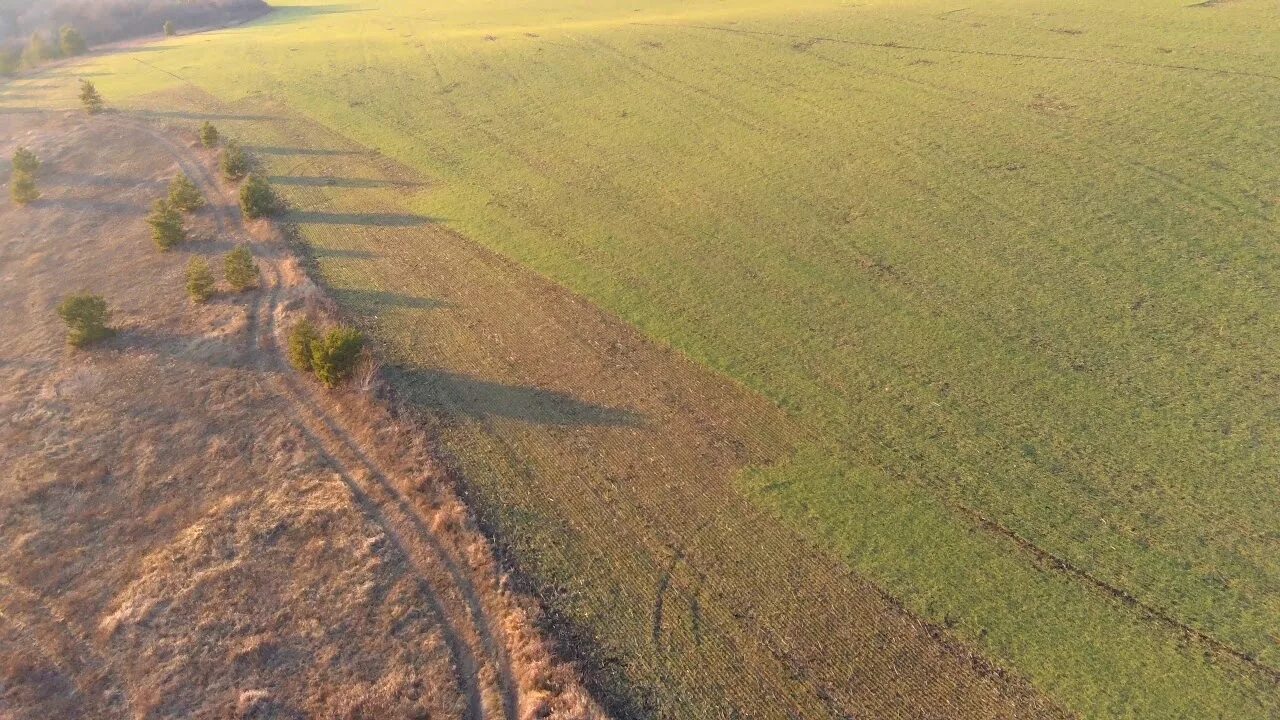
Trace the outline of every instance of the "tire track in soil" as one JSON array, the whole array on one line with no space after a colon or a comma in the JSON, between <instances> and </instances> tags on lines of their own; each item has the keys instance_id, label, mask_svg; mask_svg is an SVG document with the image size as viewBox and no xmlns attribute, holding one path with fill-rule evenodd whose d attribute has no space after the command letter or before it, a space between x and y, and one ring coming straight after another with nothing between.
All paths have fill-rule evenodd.
<instances>
[{"instance_id":1,"label":"tire track in soil","mask_svg":"<svg viewBox=\"0 0 1280 720\"><path fill-rule=\"evenodd\" d=\"M30 643L36 652L48 660L73 683L85 706L106 713L120 708L126 717L132 713L133 707L126 686L120 674L106 658L100 654L90 640L74 630L72 624L38 594L13 580L6 573L0 572L0 620L7 621L22 634L30 638Z\"/></svg>"},{"instance_id":2,"label":"tire track in soil","mask_svg":"<svg viewBox=\"0 0 1280 720\"><path fill-rule=\"evenodd\" d=\"M361 510L386 533L394 548L408 562L439 620L447 644L457 664L459 687L467 698L468 718L487 718L480 683L482 669L458 628L471 627L497 677L502 699L501 717L517 718L519 694L506 649L499 639L503 629L487 612L461 561L438 540L407 498L393 486L387 474L338 421L321 407L312 394L282 361L283 353L277 332L276 317L281 280L276 264L282 257L277 247L268 255L258 255L264 280L248 310L246 334L247 352L259 351L255 364L276 387L278 394L295 406L299 419L293 423L345 483ZM180 168L205 194L219 235L245 243L253 237L222 189L197 158L157 130L137 121L114 118L111 123L147 134L174 157ZM433 586L425 569L433 564L444 568L452 581L452 613L441 591Z\"/></svg>"}]
</instances>

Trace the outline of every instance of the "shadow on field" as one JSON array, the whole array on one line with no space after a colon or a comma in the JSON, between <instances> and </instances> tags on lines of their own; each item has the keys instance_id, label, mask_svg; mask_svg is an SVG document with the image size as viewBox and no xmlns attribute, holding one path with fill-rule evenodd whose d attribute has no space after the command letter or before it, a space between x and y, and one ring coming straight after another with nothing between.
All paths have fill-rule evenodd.
<instances>
[{"instance_id":1,"label":"shadow on field","mask_svg":"<svg viewBox=\"0 0 1280 720\"><path fill-rule=\"evenodd\" d=\"M285 24L317 16L363 12L369 12L373 8L358 8L348 4L333 4L302 5L278 8L252 23L257 26L265 26Z\"/></svg>"},{"instance_id":2,"label":"shadow on field","mask_svg":"<svg viewBox=\"0 0 1280 720\"><path fill-rule=\"evenodd\" d=\"M333 288L328 289L339 303L374 311L393 308L431 310L454 307L452 303L429 298L382 291Z\"/></svg>"},{"instance_id":3,"label":"shadow on field","mask_svg":"<svg viewBox=\"0 0 1280 720\"><path fill-rule=\"evenodd\" d=\"M307 251L311 258L317 260L328 258L341 259L371 259L376 256L369 251L348 249L334 249L324 248L317 246L309 246Z\"/></svg>"},{"instance_id":4,"label":"shadow on field","mask_svg":"<svg viewBox=\"0 0 1280 720\"><path fill-rule=\"evenodd\" d=\"M505 418L538 425L573 426L603 426L632 427L642 425L642 417L629 410L601 406L581 401L564 393L527 386L507 385L440 370L424 370L395 367L388 370L388 377L405 398L421 409L445 414L480 419Z\"/></svg>"},{"instance_id":5,"label":"shadow on field","mask_svg":"<svg viewBox=\"0 0 1280 720\"><path fill-rule=\"evenodd\" d=\"M441 221L437 218L408 214L384 213L340 213L318 212L292 212L287 217L287 221L299 224L345 225L390 227L410 227L424 225Z\"/></svg>"},{"instance_id":6,"label":"shadow on field","mask_svg":"<svg viewBox=\"0 0 1280 720\"><path fill-rule=\"evenodd\" d=\"M248 121L268 121L280 119L275 116L265 115L243 114L209 113L174 111L147 111L143 110L130 113L142 118L161 119L206 120L235 121L239 120Z\"/></svg>"},{"instance_id":7,"label":"shadow on field","mask_svg":"<svg viewBox=\"0 0 1280 720\"><path fill-rule=\"evenodd\" d=\"M57 185L72 187L132 187L149 183L148 178L129 177L105 174L99 175L77 174L61 174L56 177Z\"/></svg>"},{"instance_id":8,"label":"shadow on field","mask_svg":"<svg viewBox=\"0 0 1280 720\"><path fill-rule=\"evenodd\" d=\"M9 107L4 106L0 106L0 114L40 114L46 112L46 111L37 108L13 106Z\"/></svg>"},{"instance_id":9,"label":"shadow on field","mask_svg":"<svg viewBox=\"0 0 1280 720\"><path fill-rule=\"evenodd\" d=\"M244 145L243 148L247 151L254 154L289 156L345 156L365 154L360 152L354 151L292 147L269 146L259 145Z\"/></svg>"},{"instance_id":10,"label":"shadow on field","mask_svg":"<svg viewBox=\"0 0 1280 720\"><path fill-rule=\"evenodd\" d=\"M125 216L134 216L147 213L147 206L127 203L97 200L73 198L54 198L42 197L31 204L35 207L46 206L72 210L91 211L100 215Z\"/></svg>"},{"instance_id":11,"label":"shadow on field","mask_svg":"<svg viewBox=\"0 0 1280 720\"><path fill-rule=\"evenodd\" d=\"M344 188L367 189L397 187L403 188L423 186L423 183L407 181L383 180L360 178L346 178L319 176L270 176L266 178L273 184L287 186L318 187L339 187Z\"/></svg>"},{"instance_id":12,"label":"shadow on field","mask_svg":"<svg viewBox=\"0 0 1280 720\"><path fill-rule=\"evenodd\" d=\"M240 345L221 338L213 339L195 337L134 325L127 325L116 329L116 333L101 344L104 349L124 354L138 352L155 354L170 361L192 366L199 366L232 370L251 370L253 366L246 364ZM218 295L210 301L220 304L238 304L241 297L234 295Z\"/></svg>"}]
</instances>

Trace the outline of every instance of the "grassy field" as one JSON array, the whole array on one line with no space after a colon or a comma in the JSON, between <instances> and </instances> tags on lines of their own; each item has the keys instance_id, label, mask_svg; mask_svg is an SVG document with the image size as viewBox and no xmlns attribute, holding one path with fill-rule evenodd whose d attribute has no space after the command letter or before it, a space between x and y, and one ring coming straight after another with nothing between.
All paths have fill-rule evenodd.
<instances>
[{"instance_id":1,"label":"grassy field","mask_svg":"<svg viewBox=\"0 0 1280 720\"><path fill-rule=\"evenodd\" d=\"M883 712L864 683L892 675L923 711L963 693L976 716L1018 701L1093 717L1268 717L1280 712L1280 514L1271 498L1280 461L1276 207L1280 193L1280 54L1275 3L877 2L555 3L380 2L285 8L250 26L168 41L6 86L9 108L70 102L72 78L89 72L114 104L189 121L211 115L254 144L289 197L324 278L386 345L399 387L433 414L491 523L575 629L590 637L604 686L631 686L637 712L736 707L749 714ZM944 680L924 686L897 665L852 672L877 627L894 627L905 658L937 653ZM957 641L1011 671L1009 686L948 660ZM900 600L908 614L898 618L878 590ZM805 612L825 620L806 632Z\"/></svg>"}]
</instances>

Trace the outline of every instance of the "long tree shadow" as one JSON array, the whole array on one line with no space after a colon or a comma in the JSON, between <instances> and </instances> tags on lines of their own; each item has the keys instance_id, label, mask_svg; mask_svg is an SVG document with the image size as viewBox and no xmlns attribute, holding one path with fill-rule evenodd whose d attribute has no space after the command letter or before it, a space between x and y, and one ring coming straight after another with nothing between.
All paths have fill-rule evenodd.
<instances>
[{"instance_id":1,"label":"long tree shadow","mask_svg":"<svg viewBox=\"0 0 1280 720\"><path fill-rule=\"evenodd\" d=\"M142 118L161 119L204 120L235 121L239 120L246 121L269 121L278 119L277 116L253 114L209 113L178 111L160 111L141 110L128 113Z\"/></svg>"},{"instance_id":2,"label":"long tree shadow","mask_svg":"<svg viewBox=\"0 0 1280 720\"><path fill-rule=\"evenodd\" d=\"M139 185L147 184L152 181L146 178L130 177L106 174L96 175L61 173L56 178L56 184L71 187L133 187Z\"/></svg>"},{"instance_id":3,"label":"long tree shadow","mask_svg":"<svg viewBox=\"0 0 1280 720\"><path fill-rule=\"evenodd\" d=\"M305 252L312 260L335 259L371 259L375 257L374 253L365 250L343 249L334 249L311 245L307 247Z\"/></svg>"},{"instance_id":4,"label":"long tree shadow","mask_svg":"<svg viewBox=\"0 0 1280 720\"><path fill-rule=\"evenodd\" d=\"M387 376L399 393L407 400L419 408L444 414L478 419L505 418L538 425L635 427L642 424L642 416L628 409L608 407L585 402L562 392L528 386L507 385L442 370L409 368L398 366L387 369Z\"/></svg>"},{"instance_id":5,"label":"long tree shadow","mask_svg":"<svg viewBox=\"0 0 1280 720\"><path fill-rule=\"evenodd\" d=\"M243 145L243 149L254 154L286 156L347 156L369 154L357 151L316 148L290 147L262 145Z\"/></svg>"},{"instance_id":6,"label":"long tree shadow","mask_svg":"<svg viewBox=\"0 0 1280 720\"><path fill-rule=\"evenodd\" d=\"M348 178L317 176L283 176L275 175L267 178L271 183L286 186L317 187L335 187L361 189L367 189L397 187L422 187L423 183L407 181L369 179L365 178Z\"/></svg>"},{"instance_id":7,"label":"long tree shadow","mask_svg":"<svg viewBox=\"0 0 1280 720\"><path fill-rule=\"evenodd\" d=\"M431 310L454 307L453 303L436 299L383 291L347 289L328 287L328 291L333 294L340 304L361 309L375 311L393 308Z\"/></svg>"},{"instance_id":8,"label":"long tree shadow","mask_svg":"<svg viewBox=\"0 0 1280 720\"><path fill-rule=\"evenodd\" d=\"M278 8L251 22L256 26L267 26L285 24L316 16L365 12L370 12L372 8L361 8L346 4L329 3L331 4L301 5Z\"/></svg>"},{"instance_id":9,"label":"long tree shadow","mask_svg":"<svg viewBox=\"0 0 1280 720\"><path fill-rule=\"evenodd\" d=\"M386 213L341 213L319 212L292 212L287 215L287 220L299 224L346 225L390 227L409 227L425 225L441 221L439 218L408 214Z\"/></svg>"},{"instance_id":10,"label":"long tree shadow","mask_svg":"<svg viewBox=\"0 0 1280 720\"><path fill-rule=\"evenodd\" d=\"M75 210L86 210L105 215L119 216L144 214L148 211L146 206L134 204L101 200L73 198L56 198L42 197L31 204L36 207L47 206Z\"/></svg>"},{"instance_id":11,"label":"long tree shadow","mask_svg":"<svg viewBox=\"0 0 1280 720\"><path fill-rule=\"evenodd\" d=\"M137 325L118 327L112 337L102 342L102 349L123 354L142 352L162 357L165 362L230 370L253 371L254 366L246 360L242 346L221 338L206 338L175 333ZM216 301L230 303L236 302L234 297L219 297Z\"/></svg>"}]
</instances>

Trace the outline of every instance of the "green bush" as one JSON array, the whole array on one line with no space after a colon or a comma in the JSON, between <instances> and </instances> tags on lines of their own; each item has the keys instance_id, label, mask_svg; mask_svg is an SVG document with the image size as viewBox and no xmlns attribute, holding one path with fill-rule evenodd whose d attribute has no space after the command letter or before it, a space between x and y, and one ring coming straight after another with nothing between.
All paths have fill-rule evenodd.
<instances>
[{"instance_id":1,"label":"green bush","mask_svg":"<svg viewBox=\"0 0 1280 720\"><path fill-rule=\"evenodd\" d=\"M68 342L75 347L81 347L106 338L114 333L107 325L110 318L110 311L105 300L100 296L84 293L68 296L57 308L57 312L68 327Z\"/></svg>"},{"instance_id":2,"label":"green bush","mask_svg":"<svg viewBox=\"0 0 1280 720\"><path fill-rule=\"evenodd\" d=\"M214 295L215 282L214 277L207 262L202 258L193 256L186 267L187 291L193 302L200 304L209 300Z\"/></svg>"},{"instance_id":3,"label":"green bush","mask_svg":"<svg viewBox=\"0 0 1280 720\"><path fill-rule=\"evenodd\" d=\"M16 48L0 48L0 75L11 75L17 72L21 66L21 51Z\"/></svg>"},{"instance_id":4,"label":"green bush","mask_svg":"<svg viewBox=\"0 0 1280 720\"><path fill-rule=\"evenodd\" d=\"M87 45L85 40L76 28L69 26L63 26L60 31L60 45L63 56L74 56L82 54L87 51Z\"/></svg>"},{"instance_id":5,"label":"green bush","mask_svg":"<svg viewBox=\"0 0 1280 720\"><path fill-rule=\"evenodd\" d=\"M40 32L36 32L31 36L30 40L21 55L21 64L27 67L34 67L44 62L57 58L59 54L58 48L52 43Z\"/></svg>"},{"instance_id":6,"label":"green bush","mask_svg":"<svg viewBox=\"0 0 1280 720\"><path fill-rule=\"evenodd\" d=\"M312 342L312 369L317 378L328 387L332 388L350 376L354 369L363 348L363 336L359 331L346 327L339 327L329 331L325 336Z\"/></svg>"},{"instance_id":7,"label":"green bush","mask_svg":"<svg viewBox=\"0 0 1280 720\"><path fill-rule=\"evenodd\" d=\"M243 291L256 286L259 271L248 246L241 244L228 253L224 260L224 276L228 284L236 291Z\"/></svg>"},{"instance_id":8,"label":"green bush","mask_svg":"<svg viewBox=\"0 0 1280 720\"><path fill-rule=\"evenodd\" d=\"M13 200L20 205L26 205L38 199L40 195L35 182L34 178L31 173L20 171L16 171L12 174L10 183Z\"/></svg>"},{"instance_id":9,"label":"green bush","mask_svg":"<svg viewBox=\"0 0 1280 720\"><path fill-rule=\"evenodd\" d=\"M81 89L79 97L86 111L93 115L103 111L104 101L93 83L87 80L81 80Z\"/></svg>"},{"instance_id":10,"label":"green bush","mask_svg":"<svg viewBox=\"0 0 1280 720\"><path fill-rule=\"evenodd\" d=\"M238 181L250 172L250 161L247 153L236 142L228 142L223 151L220 164L221 169L227 180Z\"/></svg>"},{"instance_id":11,"label":"green bush","mask_svg":"<svg viewBox=\"0 0 1280 720\"><path fill-rule=\"evenodd\" d=\"M250 174L240 191L240 200L242 211L247 218L254 219L274 214L278 206L278 202L274 192L266 180L255 174Z\"/></svg>"},{"instance_id":12,"label":"green bush","mask_svg":"<svg viewBox=\"0 0 1280 720\"><path fill-rule=\"evenodd\" d=\"M19 147L15 151L12 157L12 165L15 172L22 172L34 175L38 170L40 166L40 162L34 153L25 147Z\"/></svg>"},{"instance_id":13,"label":"green bush","mask_svg":"<svg viewBox=\"0 0 1280 720\"><path fill-rule=\"evenodd\" d=\"M207 148L214 148L218 143L219 137L219 133L215 126L210 122L206 120L202 125L199 131L199 138L202 145Z\"/></svg>"},{"instance_id":14,"label":"green bush","mask_svg":"<svg viewBox=\"0 0 1280 720\"><path fill-rule=\"evenodd\" d=\"M165 21L163 25L163 32L166 37L171 37L176 35L177 33L175 24L171 21Z\"/></svg>"},{"instance_id":15,"label":"green bush","mask_svg":"<svg viewBox=\"0 0 1280 720\"><path fill-rule=\"evenodd\" d=\"M201 208L205 202L197 187L185 174L180 174L174 178L169 187L168 200L169 205L180 212L189 213Z\"/></svg>"},{"instance_id":16,"label":"green bush","mask_svg":"<svg viewBox=\"0 0 1280 720\"><path fill-rule=\"evenodd\" d=\"M319 338L318 334L313 324L308 319L303 318L291 329L288 340L288 358L291 365L301 372L311 372L313 368L312 359L313 347Z\"/></svg>"},{"instance_id":17,"label":"green bush","mask_svg":"<svg viewBox=\"0 0 1280 720\"><path fill-rule=\"evenodd\" d=\"M153 239L161 251L167 251L185 241L186 235L181 214L165 199L157 199L154 204L152 211L146 222L151 226Z\"/></svg>"}]
</instances>

